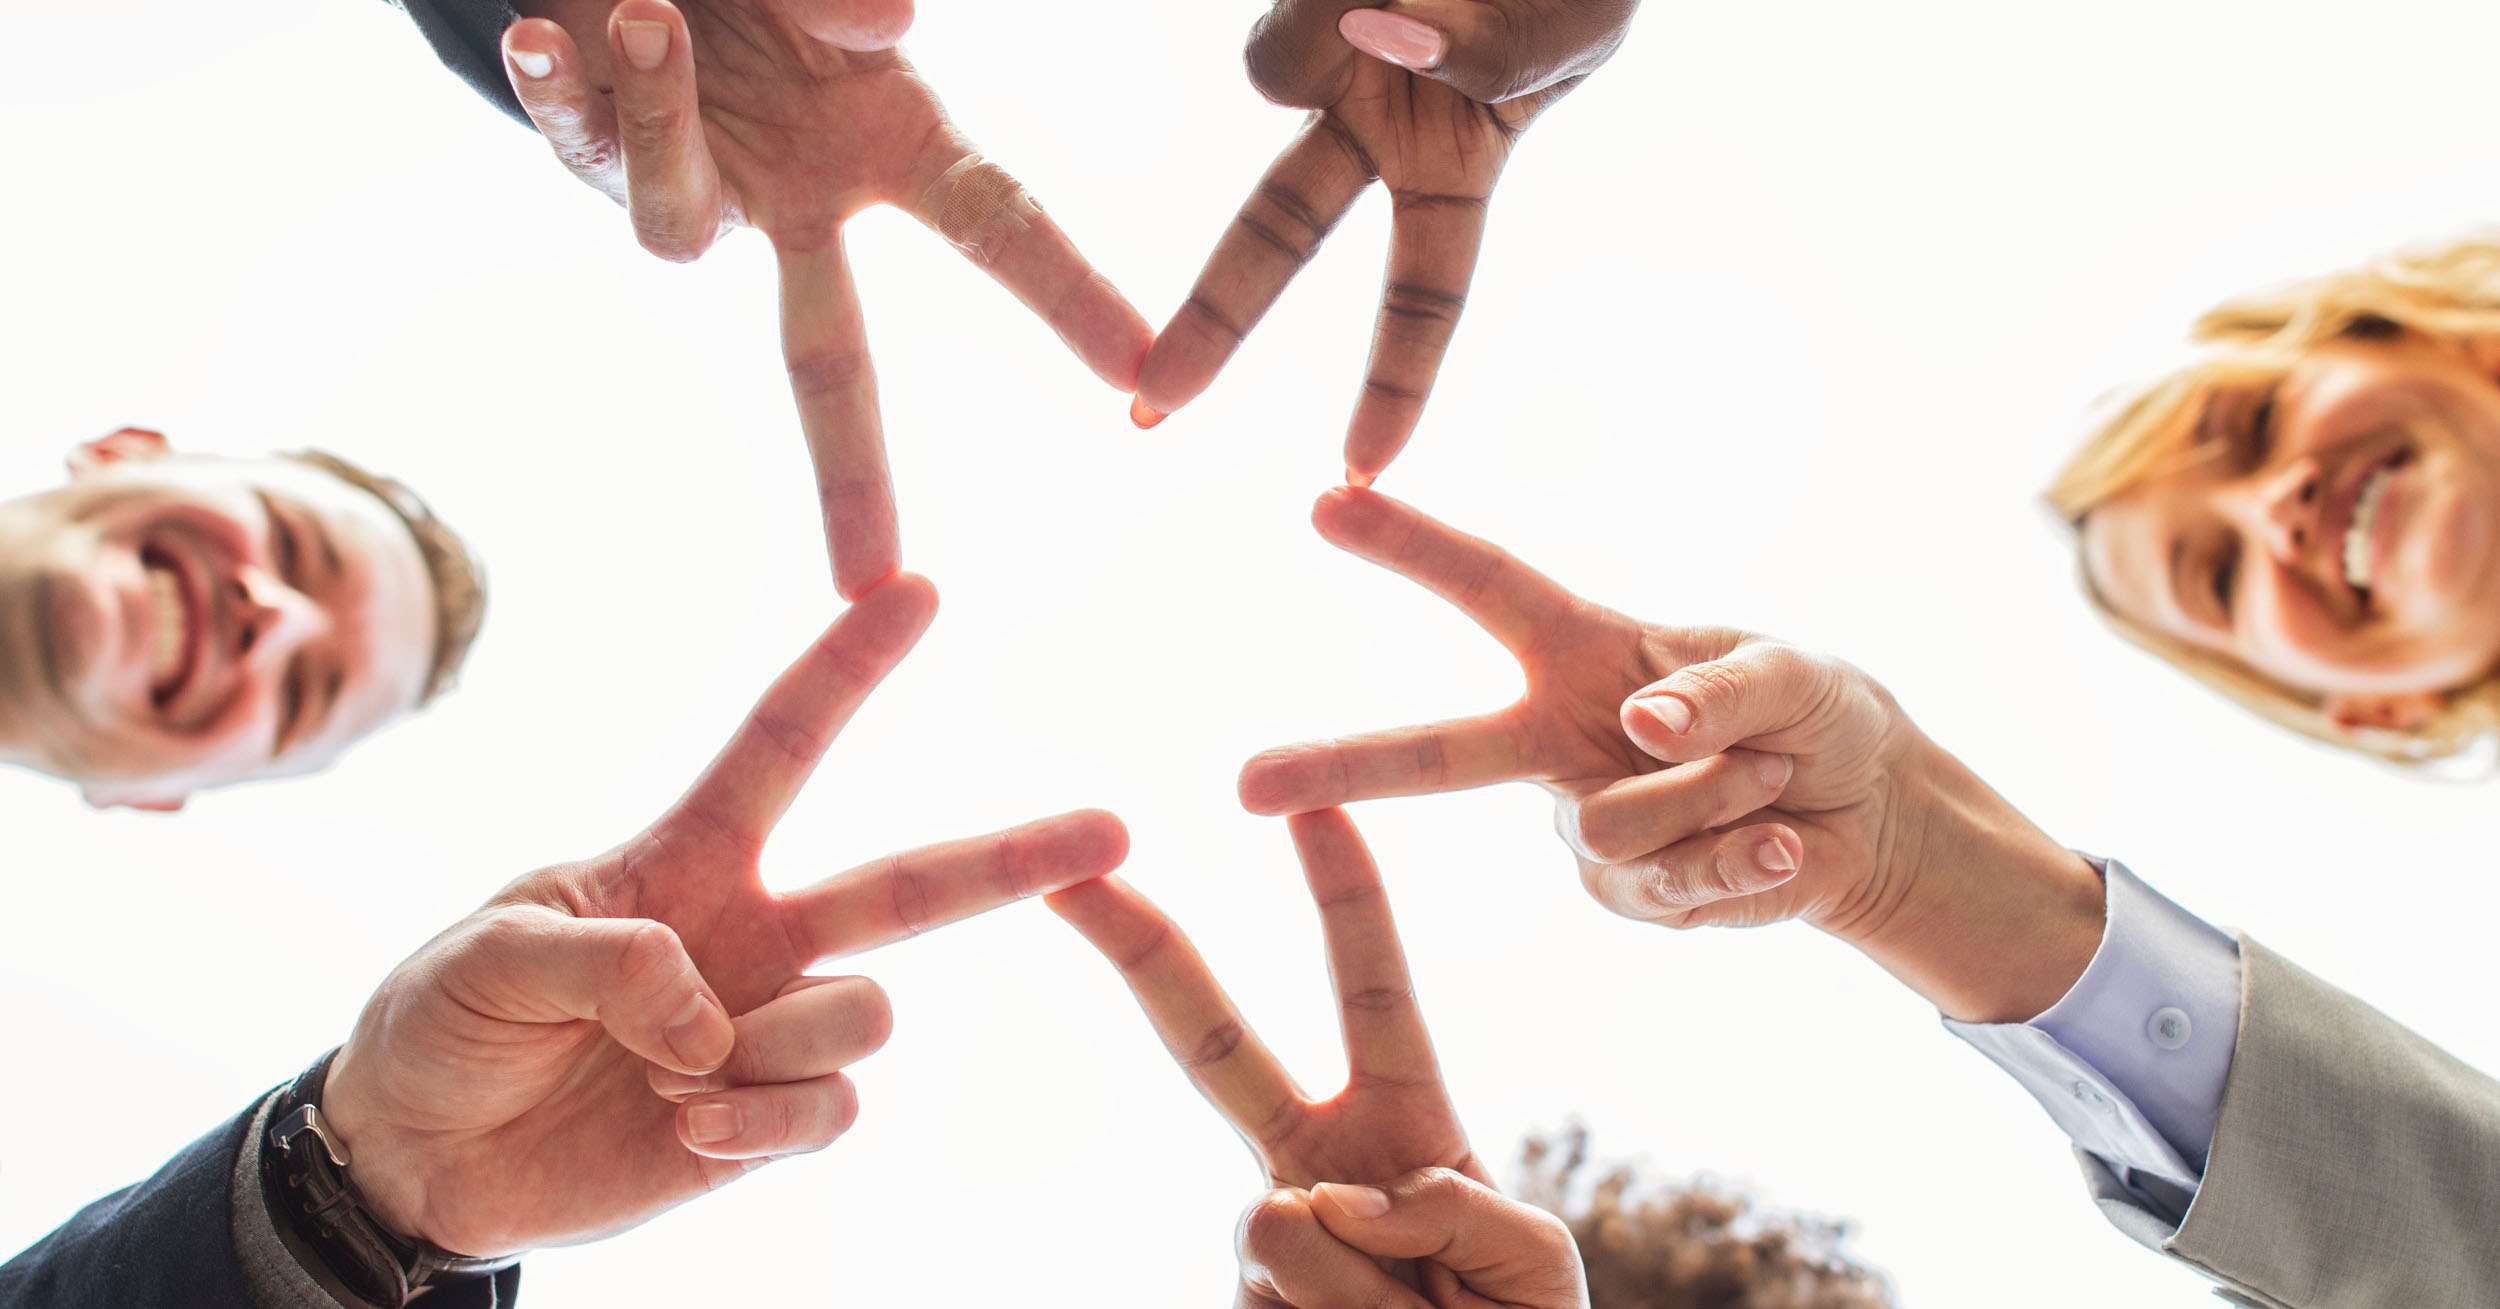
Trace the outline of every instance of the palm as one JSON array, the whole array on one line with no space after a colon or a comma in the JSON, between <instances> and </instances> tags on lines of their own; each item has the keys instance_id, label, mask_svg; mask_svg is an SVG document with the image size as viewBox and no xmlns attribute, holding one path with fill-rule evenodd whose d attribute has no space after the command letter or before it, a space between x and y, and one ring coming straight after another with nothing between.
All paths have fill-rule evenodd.
<instances>
[{"instance_id":1,"label":"palm","mask_svg":"<svg viewBox=\"0 0 2500 1309\"><path fill-rule=\"evenodd\" d=\"M1352 823L1340 809L1295 816L1291 827L1322 922L1348 1060L1348 1085L1330 1098L1311 1101L1245 1023L1183 933L1152 904L1116 879L1107 878L1055 894L1049 902L1119 967L1165 1044L1193 1081L1251 1147L1271 1186L1306 1188L1318 1182L1385 1184L1422 1167L1447 1167L1488 1182L1450 1103L1414 993L1380 876ZM1245 1303L1267 1304L1264 1293L1245 1285Z\"/></svg>"},{"instance_id":2,"label":"palm","mask_svg":"<svg viewBox=\"0 0 2500 1309\"><path fill-rule=\"evenodd\" d=\"M688 1150L673 1127L677 1106L654 1091L652 1063L619 1042L601 1020L533 986L525 952L563 939L571 925L642 919L667 926L736 1028L739 1047L723 1077L744 1068L762 1083L831 1075L816 1068L774 1077L749 1043L758 1021L805 1021L812 993L804 969L1106 870L1107 814L1070 815L987 837L900 854L780 896L765 889L757 856L834 735L926 626L935 598L918 579L899 578L871 592L775 685L711 767L659 822L604 856L528 875L413 957L378 991L341 1056L333 1080L342 1121L379 1124L359 1156L400 1156L365 1182L411 1230L451 1249L484 1254L596 1239L733 1179L762 1159L713 1157ZM637 956L620 966L630 989Z\"/></svg>"},{"instance_id":3,"label":"palm","mask_svg":"<svg viewBox=\"0 0 2500 1309\"><path fill-rule=\"evenodd\" d=\"M1787 824L1807 845L1799 875L1767 890L1659 907L1643 916L1678 926L1705 922L1744 926L1798 916L1822 924L1851 913L1880 888L1876 870L1891 839L1885 778L1907 742L1908 728L1881 689L1845 665L1730 630L1649 625L1580 599L1498 549L1369 492L1338 491L1323 500L1316 516L1323 534L1347 549L1414 579L1457 605L1520 660L1528 686L1520 701L1490 714L1266 751L1243 769L1243 802L1257 813L1293 813L1366 799L1448 791L1521 780L1543 784L1585 835L1577 843L1583 877L1592 889L1627 868L1656 882L1674 861L1673 846L1646 835L1644 813L1677 814L1678 790L1714 797L1719 807L1685 826L1720 833L1766 823ZM1670 765L1635 741L1626 728L1625 700L1681 670L1733 657L1797 660L1804 689L1778 727L1730 744L1794 759L1794 773L1777 789L1732 783L1723 764Z\"/></svg>"}]
</instances>

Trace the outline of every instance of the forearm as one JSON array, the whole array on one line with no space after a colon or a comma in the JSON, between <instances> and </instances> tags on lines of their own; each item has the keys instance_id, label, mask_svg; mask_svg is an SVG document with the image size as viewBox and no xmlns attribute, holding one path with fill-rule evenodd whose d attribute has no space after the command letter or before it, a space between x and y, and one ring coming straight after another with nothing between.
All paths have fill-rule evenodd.
<instances>
[{"instance_id":1,"label":"forearm","mask_svg":"<svg viewBox=\"0 0 2500 1309\"><path fill-rule=\"evenodd\" d=\"M2054 842L1950 754L1921 736L1914 760L1897 782L1904 797L1917 797L1900 832L1899 883L1858 916L1829 927L1931 1002L1948 1018L1974 1023L2023 1022L2055 1005L2082 974L2102 940L2105 898L2099 874L2084 858Z\"/></svg>"},{"instance_id":2,"label":"forearm","mask_svg":"<svg viewBox=\"0 0 2500 1309\"><path fill-rule=\"evenodd\" d=\"M0 1305L9 1308L104 1306L122 1309L258 1309L230 1239L229 1180L251 1116L246 1114L229 1121L179 1152L150 1179L88 1205L53 1233L0 1266Z\"/></svg>"}]
</instances>

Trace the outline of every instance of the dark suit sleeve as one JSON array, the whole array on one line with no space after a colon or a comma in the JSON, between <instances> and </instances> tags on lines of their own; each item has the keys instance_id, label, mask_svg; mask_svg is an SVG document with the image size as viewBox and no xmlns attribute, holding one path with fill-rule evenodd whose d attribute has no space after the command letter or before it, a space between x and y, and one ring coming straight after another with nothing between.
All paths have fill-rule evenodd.
<instances>
[{"instance_id":1,"label":"dark suit sleeve","mask_svg":"<svg viewBox=\"0 0 2500 1309\"><path fill-rule=\"evenodd\" d=\"M231 1241L229 1184L251 1111L245 1111L185 1148L148 1180L88 1205L63 1226L0 1267L0 1309L176 1309L256 1309Z\"/></svg>"},{"instance_id":2,"label":"dark suit sleeve","mask_svg":"<svg viewBox=\"0 0 2500 1309\"><path fill-rule=\"evenodd\" d=\"M394 0L411 18L441 60L490 103L526 126L529 121L512 91L500 56L501 33L520 17L509 0Z\"/></svg>"},{"instance_id":3,"label":"dark suit sleeve","mask_svg":"<svg viewBox=\"0 0 2500 1309\"><path fill-rule=\"evenodd\" d=\"M338 1304L295 1265L279 1244L265 1207L256 1206L259 1189L258 1152L243 1148L273 1097L268 1097L181 1151L151 1178L87 1206L60 1228L0 1267L0 1309L327 1309ZM447 1284L426 1293L427 1309L509 1309L517 1300L519 1269L515 1266L490 1279ZM255 1258L249 1268L239 1252L248 1248ZM252 1212L237 1211L244 1203L256 1203Z\"/></svg>"}]
</instances>

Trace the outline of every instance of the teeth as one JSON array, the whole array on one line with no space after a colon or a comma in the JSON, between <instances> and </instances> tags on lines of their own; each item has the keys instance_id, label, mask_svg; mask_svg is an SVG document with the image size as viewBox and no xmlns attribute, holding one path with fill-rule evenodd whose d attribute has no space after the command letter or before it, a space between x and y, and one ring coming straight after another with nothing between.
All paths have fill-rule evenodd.
<instances>
[{"instance_id":1,"label":"teeth","mask_svg":"<svg viewBox=\"0 0 2500 1309\"><path fill-rule=\"evenodd\" d=\"M2343 542L2342 559L2346 581L2358 590L2368 591L2372 582L2367 572L2370 535L2383 494L2395 470L2394 463L2380 467L2369 476L2358 497L2351 523Z\"/></svg>"},{"instance_id":2,"label":"teeth","mask_svg":"<svg viewBox=\"0 0 2500 1309\"><path fill-rule=\"evenodd\" d=\"M187 609L182 597L179 579L169 568L151 565L145 571L155 603L153 685L160 689L181 669L188 641Z\"/></svg>"}]
</instances>

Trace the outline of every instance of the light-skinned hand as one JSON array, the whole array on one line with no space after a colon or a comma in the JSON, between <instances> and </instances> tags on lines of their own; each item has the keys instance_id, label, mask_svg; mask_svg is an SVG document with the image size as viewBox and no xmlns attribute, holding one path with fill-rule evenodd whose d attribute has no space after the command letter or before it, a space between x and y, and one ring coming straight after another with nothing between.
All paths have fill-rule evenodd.
<instances>
[{"instance_id":1,"label":"light-skinned hand","mask_svg":"<svg viewBox=\"0 0 2500 1309\"><path fill-rule=\"evenodd\" d=\"M1489 1182L1455 1116L1418 1006L1380 876L1352 822L1340 809L1294 816L1289 826L1321 919L1349 1065L1348 1085L1324 1099L1310 1099L1245 1023L1185 934L1151 902L1116 877L1099 879L1053 893L1047 902L1118 968L1163 1042L1196 1086L1250 1146L1271 1188L1306 1189L1323 1181L1386 1186L1420 1169L1439 1168ZM1382 1266L1350 1250L1333 1259L1311 1238L1323 1232L1309 1211L1262 1205L1245 1221L1241 1305L1301 1305L1299 1288L1277 1285L1247 1250L1300 1241L1315 1253L1294 1267L1333 1285L1363 1291L1383 1305L1407 1302L1379 1297L1421 1286L1429 1293L1455 1285L1455 1274L1426 1260Z\"/></svg>"},{"instance_id":2,"label":"light-skinned hand","mask_svg":"<svg viewBox=\"0 0 2500 1309\"><path fill-rule=\"evenodd\" d=\"M892 856L786 894L767 890L757 865L765 841L843 725L925 630L937 602L927 581L904 573L867 592L776 682L692 789L648 829L602 856L529 874L415 953L376 990L331 1070L322 1109L352 1155L350 1173L385 1226L458 1252L484 1256L596 1239L630 1227L772 1159L822 1148L851 1126L858 1100L842 1069L882 1045L892 1022L885 994L867 978L808 976L806 969L1110 871L1126 853L1126 832L1110 814L1089 810Z\"/></svg>"},{"instance_id":3,"label":"light-skinned hand","mask_svg":"<svg viewBox=\"0 0 2500 1309\"><path fill-rule=\"evenodd\" d=\"M1476 264L1492 191L1518 137L1535 118L1613 54L1627 29L1638 0L1396 0L1376 7L1357 0L1279 0L1254 28L1245 56L1253 85L1272 102L1313 111L1299 133L1260 179L1145 360L1131 417L1149 428L1202 393L1364 190L1378 180L1392 197L1393 235L1369 363L1343 452L1348 481L1368 485L1402 450L1420 417L1461 314Z\"/></svg>"},{"instance_id":4,"label":"light-skinned hand","mask_svg":"<svg viewBox=\"0 0 2500 1309\"><path fill-rule=\"evenodd\" d=\"M1273 1190L1245 1213L1241 1226L1243 1265L1261 1270L1262 1285L1291 1289L1290 1297L1268 1301L1292 1309L1585 1309L1589 1302L1579 1250L1566 1224L1545 1210L1507 1197L1471 1177L1444 1167L1409 1173L1381 1187L1323 1183L1310 1188ZM1369 1263L1428 1261L1449 1273L1428 1294L1367 1278L1359 1270Z\"/></svg>"},{"instance_id":5,"label":"light-skinned hand","mask_svg":"<svg viewBox=\"0 0 2500 1309\"><path fill-rule=\"evenodd\" d=\"M1320 498L1313 520L1328 541L1417 582L1453 603L1518 658L1527 681L1524 697L1492 713L1268 750L1249 761L1239 778L1242 802L1257 814L1297 813L1372 798L1444 792L1526 779L1555 796L1557 828L1578 859L1583 886L1612 912L1671 927L1752 926L1797 917L1864 950L1958 1019L2029 1019L2062 995L2099 944L2101 888L2090 865L2053 843L1920 731L1883 687L1847 662L1732 629L1648 624L1577 597L1501 550L1375 492L1341 487Z\"/></svg>"},{"instance_id":6,"label":"light-skinned hand","mask_svg":"<svg viewBox=\"0 0 2500 1309\"><path fill-rule=\"evenodd\" d=\"M504 39L505 69L524 108L569 170L626 206L645 248L673 260L698 258L723 231L749 225L769 235L780 258L784 355L813 465L838 589L851 598L900 566L899 529L862 312L842 242L842 225L871 205L896 205L937 231L1045 320L1100 377L1123 392L1133 390L1152 329L1009 176L982 159L894 43L910 20L909 0L686 0L528 0Z\"/></svg>"}]
</instances>

